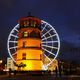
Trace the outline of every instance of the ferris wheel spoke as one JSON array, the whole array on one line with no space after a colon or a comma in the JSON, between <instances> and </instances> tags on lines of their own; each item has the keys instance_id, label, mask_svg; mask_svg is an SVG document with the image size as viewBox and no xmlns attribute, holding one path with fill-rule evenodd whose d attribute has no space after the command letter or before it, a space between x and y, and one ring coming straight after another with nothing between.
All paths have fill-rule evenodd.
<instances>
[{"instance_id":1,"label":"ferris wheel spoke","mask_svg":"<svg viewBox=\"0 0 80 80\"><path fill-rule=\"evenodd\" d=\"M17 43L17 41L8 41L12 43Z\"/></svg>"},{"instance_id":2,"label":"ferris wheel spoke","mask_svg":"<svg viewBox=\"0 0 80 80\"><path fill-rule=\"evenodd\" d=\"M45 53L44 55L50 62L51 60L48 56L47 57Z\"/></svg>"},{"instance_id":3,"label":"ferris wheel spoke","mask_svg":"<svg viewBox=\"0 0 80 80\"><path fill-rule=\"evenodd\" d=\"M41 30L44 31L45 29L47 24L45 24L44 28Z\"/></svg>"},{"instance_id":4,"label":"ferris wheel spoke","mask_svg":"<svg viewBox=\"0 0 80 80\"><path fill-rule=\"evenodd\" d=\"M59 41L57 41L43 41L40 43L55 43Z\"/></svg>"},{"instance_id":5,"label":"ferris wheel spoke","mask_svg":"<svg viewBox=\"0 0 80 80\"><path fill-rule=\"evenodd\" d=\"M16 52L11 55L13 56L17 54L18 53Z\"/></svg>"},{"instance_id":6,"label":"ferris wheel spoke","mask_svg":"<svg viewBox=\"0 0 80 80\"><path fill-rule=\"evenodd\" d=\"M54 49L58 49L59 48L51 46L45 45L43 44L42 46Z\"/></svg>"},{"instance_id":7,"label":"ferris wheel spoke","mask_svg":"<svg viewBox=\"0 0 80 80\"><path fill-rule=\"evenodd\" d=\"M42 40L43 40L54 37L55 36L57 35L55 34L53 35L52 35L48 37L43 38Z\"/></svg>"},{"instance_id":8,"label":"ferris wheel spoke","mask_svg":"<svg viewBox=\"0 0 80 80\"><path fill-rule=\"evenodd\" d=\"M19 32L18 29L15 28L14 30L18 32Z\"/></svg>"},{"instance_id":9,"label":"ferris wheel spoke","mask_svg":"<svg viewBox=\"0 0 80 80\"><path fill-rule=\"evenodd\" d=\"M11 47L8 49L14 49L18 47L19 46L14 46L16 47Z\"/></svg>"},{"instance_id":10,"label":"ferris wheel spoke","mask_svg":"<svg viewBox=\"0 0 80 80\"><path fill-rule=\"evenodd\" d=\"M12 34L10 35L16 38L18 38L18 36Z\"/></svg>"},{"instance_id":11,"label":"ferris wheel spoke","mask_svg":"<svg viewBox=\"0 0 80 80\"><path fill-rule=\"evenodd\" d=\"M54 57L55 55L55 54L46 49L45 49L42 47L43 50L53 55Z\"/></svg>"},{"instance_id":12,"label":"ferris wheel spoke","mask_svg":"<svg viewBox=\"0 0 80 80\"><path fill-rule=\"evenodd\" d=\"M42 38L44 36L52 30L52 27L51 29L41 36Z\"/></svg>"}]
</instances>

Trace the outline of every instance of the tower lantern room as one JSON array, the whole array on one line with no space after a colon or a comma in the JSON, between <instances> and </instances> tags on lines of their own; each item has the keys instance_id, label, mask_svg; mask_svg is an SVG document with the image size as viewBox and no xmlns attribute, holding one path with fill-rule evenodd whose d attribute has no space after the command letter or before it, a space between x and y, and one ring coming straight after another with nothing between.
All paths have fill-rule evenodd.
<instances>
[{"instance_id":1,"label":"tower lantern room","mask_svg":"<svg viewBox=\"0 0 80 80\"><path fill-rule=\"evenodd\" d=\"M32 16L29 16L27 17L22 18L18 21L19 25L19 29L18 38L19 36L18 41L18 46L17 51L16 55L17 53L16 62L17 65L21 65L23 66L19 69L24 70L42 70L43 64L43 54L41 44L41 26L40 28L41 24L41 20L37 18Z\"/></svg>"}]
</instances>

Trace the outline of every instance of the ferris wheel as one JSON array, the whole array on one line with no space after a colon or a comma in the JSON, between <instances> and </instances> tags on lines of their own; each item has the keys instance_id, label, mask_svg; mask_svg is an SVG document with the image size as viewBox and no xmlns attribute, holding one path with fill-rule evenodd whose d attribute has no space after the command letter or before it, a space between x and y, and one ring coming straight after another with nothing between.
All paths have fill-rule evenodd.
<instances>
[{"instance_id":1,"label":"ferris wheel","mask_svg":"<svg viewBox=\"0 0 80 80\"><path fill-rule=\"evenodd\" d=\"M42 49L45 57L48 61L48 63L47 64L43 64L43 66L47 69L48 66L52 63L53 63L53 62L56 58L58 55L60 48L60 40L58 34L54 28L52 27L54 26L52 26L48 23L42 20L41 21L41 33L42 31L41 39ZM7 46L8 52L13 61L16 62L14 58L13 59L13 55L18 51L16 51L18 47L17 45L18 41L18 36L19 28L19 24L17 24L12 30L9 35L7 42Z\"/></svg>"}]
</instances>

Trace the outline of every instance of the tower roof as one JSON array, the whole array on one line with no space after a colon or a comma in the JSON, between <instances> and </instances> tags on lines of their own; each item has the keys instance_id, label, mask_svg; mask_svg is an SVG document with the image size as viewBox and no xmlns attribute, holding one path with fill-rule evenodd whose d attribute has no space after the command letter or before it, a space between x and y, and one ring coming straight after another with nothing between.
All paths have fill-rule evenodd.
<instances>
[{"instance_id":1,"label":"tower roof","mask_svg":"<svg viewBox=\"0 0 80 80\"><path fill-rule=\"evenodd\" d=\"M21 28L23 28L26 27L24 28L33 27L40 28L41 20L39 18L29 15L30 16L20 18L18 22L19 23Z\"/></svg>"},{"instance_id":2,"label":"tower roof","mask_svg":"<svg viewBox=\"0 0 80 80\"><path fill-rule=\"evenodd\" d=\"M29 12L29 15L25 17L20 18L18 22L20 23L21 21L32 20L38 22L36 23L41 23L41 20L38 18L34 16L32 16Z\"/></svg>"}]
</instances>

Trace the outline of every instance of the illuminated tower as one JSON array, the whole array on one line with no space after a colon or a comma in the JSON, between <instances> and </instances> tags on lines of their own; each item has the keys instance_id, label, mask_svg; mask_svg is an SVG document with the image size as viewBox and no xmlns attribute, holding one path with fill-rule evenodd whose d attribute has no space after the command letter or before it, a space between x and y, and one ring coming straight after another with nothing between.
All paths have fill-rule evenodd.
<instances>
[{"instance_id":1,"label":"illuminated tower","mask_svg":"<svg viewBox=\"0 0 80 80\"><path fill-rule=\"evenodd\" d=\"M42 58L43 56L41 45L41 27L40 29L41 20L37 18L32 16L28 16L28 17L21 18L19 21L19 27L20 25L18 36L19 37L18 40L18 46L17 51L16 64L21 65L23 65L23 67L21 67L21 70L42 70L43 62Z\"/></svg>"}]
</instances>

